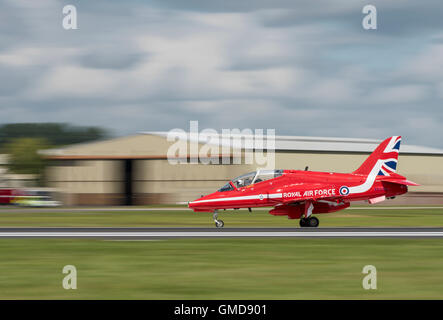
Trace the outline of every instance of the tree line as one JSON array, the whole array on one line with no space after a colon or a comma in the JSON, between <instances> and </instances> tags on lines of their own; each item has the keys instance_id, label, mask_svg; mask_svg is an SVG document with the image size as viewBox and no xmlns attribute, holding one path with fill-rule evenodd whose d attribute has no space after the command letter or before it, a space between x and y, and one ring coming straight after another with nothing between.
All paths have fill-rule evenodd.
<instances>
[{"instance_id":1,"label":"tree line","mask_svg":"<svg viewBox=\"0 0 443 320\"><path fill-rule=\"evenodd\" d=\"M0 153L9 155L8 170L13 173L42 175L45 165L45 160L37 151L47 149L73 144L103 139L109 137L109 133L103 128L91 126L75 126L64 123L15 123L11 124L5 124L0 126Z\"/></svg>"}]
</instances>

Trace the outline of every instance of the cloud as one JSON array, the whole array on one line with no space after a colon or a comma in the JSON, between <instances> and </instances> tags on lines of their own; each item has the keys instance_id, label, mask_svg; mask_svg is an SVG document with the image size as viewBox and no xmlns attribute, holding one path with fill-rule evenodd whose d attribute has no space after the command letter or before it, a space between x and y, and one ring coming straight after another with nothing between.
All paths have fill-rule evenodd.
<instances>
[{"instance_id":1,"label":"cloud","mask_svg":"<svg viewBox=\"0 0 443 320\"><path fill-rule=\"evenodd\" d=\"M443 93L443 57L441 23L434 18L443 5L432 0L425 6L411 1L374 1L379 13L379 30L366 32L361 26L363 1L263 1L191 1L166 0L152 2L134 1L123 3L116 1L71 1L78 8L79 30L65 31L61 25L63 1L1 1L0 5L0 118L2 122L29 121L55 121L111 127L119 134L133 133L139 130L166 130L177 127L188 128L189 120L200 120L200 128L275 128L278 134L312 135L382 138L391 134L402 134L408 142L443 147L443 142L438 138L443 132L439 125L443 119L441 100Z\"/></svg>"},{"instance_id":2,"label":"cloud","mask_svg":"<svg viewBox=\"0 0 443 320\"><path fill-rule=\"evenodd\" d=\"M429 90L427 86L423 85L401 85L399 86L393 86L386 88L380 88L373 93L370 98L372 103L381 104L404 104L415 103L424 99L429 94Z\"/></svg>"},{"instance_id":3,"label":"cloud","mask_svg":"<svg viewBox=\"0 0 443 320\"><path fill-rule=\"evenodd\" d=\"M63 97L70 98L77 96L85 97L94 96L99 96L103 97L116 89L116 81L112 72L104 70L90 69L89 68L65 66L60 66L51 70L29 94L33 98Z\"/></svg>"},{"instance_id":4,"label":"cloud","mask_svg":"<svg viewBox=\"0 0 443 320\"><path fill-rule=\"evenodd\" d=\"M413 77L418 80L424 81L428 81L443 80L443 44L437 44L433 43L423 47L420 53L410 59L404 67L402 73L410 77Z\"/></svg>"}]
</instances>

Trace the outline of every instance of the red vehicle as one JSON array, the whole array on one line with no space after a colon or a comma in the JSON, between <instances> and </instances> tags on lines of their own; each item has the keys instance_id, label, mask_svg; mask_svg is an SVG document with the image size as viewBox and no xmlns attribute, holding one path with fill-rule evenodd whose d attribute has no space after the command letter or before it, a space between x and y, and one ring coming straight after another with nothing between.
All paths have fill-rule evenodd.
<instances>
[{"instance_id":1,"label":"red vehicle","mask_svg":"<svg viewBox=\"0 0 443 320\"><path fill-rule=\"evenodd\" d=\"M4 205L11 204L13 199L15 198L16 190L14 189L0 189L0 204L6 204Z\"/></svg>"},{"instance_id":2,"label":"red vehicle","mask_svg":"<svg viewBox=\"0 0 443 320\"><path fill-rule=\"evenodd\" d=\"M350 202L365 200L372 204L406 193L409 186L419 186L396 173L401 136L393 136L383 141L358 169L351 173L320 172L293 170L261 170L243 175L232 180L216 192L190 202L188 206L196 212L212 212L216 227L220 228L224 226L223 221L218 219L218 209L231 209L261 207L275 207L268 213L279 216L286 216L290 219L300 219L300 227L318 227L320 221L311 214L329 213L345 209L350 206Z\"/></svg>"}]
</instances>

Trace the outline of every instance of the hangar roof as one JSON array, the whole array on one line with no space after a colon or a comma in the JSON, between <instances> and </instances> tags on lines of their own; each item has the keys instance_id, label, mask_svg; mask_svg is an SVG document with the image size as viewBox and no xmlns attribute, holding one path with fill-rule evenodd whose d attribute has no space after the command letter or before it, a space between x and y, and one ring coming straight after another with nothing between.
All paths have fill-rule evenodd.
<instances>
[{"instance_id":1,"label":"hangar roof","mask_svg":"<svg viewBox=\"0 0 443 320\"><path fill-rule=\"evenodd\" d=\"M315 137L297 136L275 136L275 151L304 151L327 152L347 152L370 153L375 149L382 140L370 139L348 138ZM192 142L216 144L221 145L232 145L232 138L246 138L242 142L242 148L245 148L244 141L246 139L252 139L259 136L233 134L231 135L200 133L196 135L180 131L182 132L175 132L174 136L180 139L188 140ZM404 142L401 146L400 152L404 154L432 154L443 155L443 150L429 147L404 144ZM144 134L156 136L167 137L170 132L165 132L153 131L151 132L140 132Z\"/></svg>"},{"instance_id":2,"label":"hangar roof","mask_svg":"<svg viewBox=\"0 0 443 320\"><path fill-rule=\"evenodd\" d=\"M247 140L251 141L260 136L248 135L240 135L202 134L194 135L181 131L172 133L173 139L165 139L172 132L142 132L136 135L115 138L109 140L81 143L54 149L40 150L39 152L47 157L54 159L115 159L156 158L161 159L165 158L169 148L177 139L189 141L191 145L206 144L230 147L229 151L221 150L222 153L228 154L234 149L252 149L252 144L245 144ZM381 141L372 139L318 137L290 136L275 136L275 150L282 152L328 152L351 153L371 153ZM400 151L403 154L432 155L443 155L443 150L434 148L406 144L402 144ZM235 137L240 144L236 145L232 142ZM267 148L266 138L263 148Z\"/></svg>"}]
</instances>

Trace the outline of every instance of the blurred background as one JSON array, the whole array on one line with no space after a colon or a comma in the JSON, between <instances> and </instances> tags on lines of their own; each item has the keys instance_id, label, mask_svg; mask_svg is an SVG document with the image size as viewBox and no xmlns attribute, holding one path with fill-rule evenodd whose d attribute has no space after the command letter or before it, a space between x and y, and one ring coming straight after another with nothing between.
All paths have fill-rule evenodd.
<instances>
[{"instance_id":1,"label":"blurred background","mask_svg":"<svg viewBox=\"0 0 443 320\"><path fill-rule=\"evenodd\" d=\"M261 167L253 156L253 163L246 162L246 154L251 150L228 148L228 155L220 143L224 135L217 134L217 142L209 145L217 147L210 154L199 152L207 146L204 135L200 140L191 140L187 134L180 137L186 148L186 154L180 163L171 163L168 158L168 152L176 140L168 141L168 132L140 132L132 135L113 137L108 130L98 127L82 127L59 123L20 123L3 125L0 129L1 153L0 189L1 203L30 206L125 205L182 204L192 200L203 194L213 192L233 178ZM275 168L294 169L320 171L353 172L382 140L370 139L291 136L275 136ZM401 147L398 172L421 185L399 199L386 202L390 204L443 204L443 150L404 143ZM228 157L229 163L222 163L222 157ZM232 160L236 156L241 157L237 163ZM209 159L219 161L207 164Z\"/></svg>"}]
</instances>

